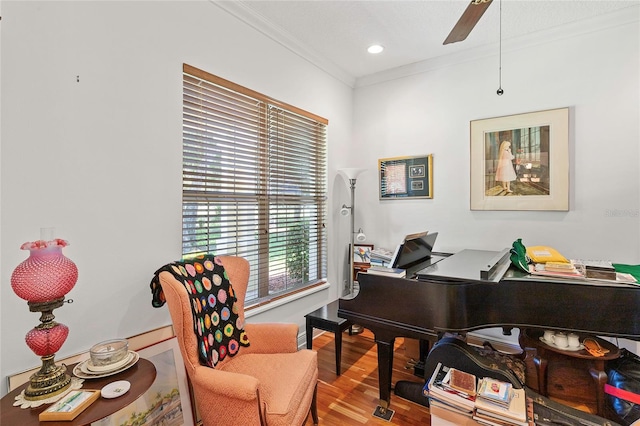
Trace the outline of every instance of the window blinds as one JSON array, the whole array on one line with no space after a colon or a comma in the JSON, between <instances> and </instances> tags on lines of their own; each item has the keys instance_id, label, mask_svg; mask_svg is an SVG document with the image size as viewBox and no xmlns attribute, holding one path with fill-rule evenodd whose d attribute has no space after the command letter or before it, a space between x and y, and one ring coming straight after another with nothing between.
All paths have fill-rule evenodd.
<instances>
[{"instance_id":1,"label":"window blinds","mask_svg":"<svg viewBox=\"0 0 640 426\"><path fill-rule=\"evenodd\" d=\"M246 298L247 303L263 301L320 281L326 277L326 233L324 225L326 214L326 120L282 103L189 66L185 64L183 76L183 254L206 253L237 255L246 258L251 266L250 283Z\"/></svg>"}]
</instances>

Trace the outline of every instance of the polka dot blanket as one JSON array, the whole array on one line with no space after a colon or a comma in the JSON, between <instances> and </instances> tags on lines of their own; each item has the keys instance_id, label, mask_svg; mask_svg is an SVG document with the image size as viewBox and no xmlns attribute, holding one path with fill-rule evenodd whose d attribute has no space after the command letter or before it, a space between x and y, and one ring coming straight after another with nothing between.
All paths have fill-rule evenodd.
<instances>
[{"instance_id":1,"label":"polka dot blanket","mask_svg":"<svg viewBox=\"0 0 640 426\"><path fill-rule=\"evenodd\" d=\"M200 362L204 365L213 367L228 356L233 356L238 353L241 346L249 346L249 341L244 330L244 324L240 322L238 314L235 293L222 264L220 260L213 255L203 255L168 264L156 271L150 285L152 293L152 306L157 307L164 306L165 300L159 280L159 274L164 271L170 272L176 279L182 283L190 298L195 332L198 341Z\"/></svg>"}]
</instances>

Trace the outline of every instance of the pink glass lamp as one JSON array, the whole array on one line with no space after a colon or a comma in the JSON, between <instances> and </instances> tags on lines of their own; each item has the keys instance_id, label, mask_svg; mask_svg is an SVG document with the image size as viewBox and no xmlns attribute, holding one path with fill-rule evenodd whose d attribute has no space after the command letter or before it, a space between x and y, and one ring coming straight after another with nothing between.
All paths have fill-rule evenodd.
<instances>
[{"instance_id":1,"label":"pink glass lamp","mask_svg":"<svg viewBox=\"0 0 640 426\"><path fill-rule=\"evenodd\" d=\"M64 365L56 366L54 360L55 354L66 340L68 333L68 327L54 321L53 310L62 306L66 295L74 286L78 277L78 271L76 265L62 254L62 248L68 245L67 241L58 239L48 241L42 240L24 243L21 249L30 251L30 256L16 267L11 276L11 286L17 296L27 301L31 312L41 312L40 323L26 334L25 340L30 349L42 359L42 366L39 371L31 376L29 384L24 394L26 400L42 400L63 392L70 387L71 380Z\"/></svg>"}]
</instances>

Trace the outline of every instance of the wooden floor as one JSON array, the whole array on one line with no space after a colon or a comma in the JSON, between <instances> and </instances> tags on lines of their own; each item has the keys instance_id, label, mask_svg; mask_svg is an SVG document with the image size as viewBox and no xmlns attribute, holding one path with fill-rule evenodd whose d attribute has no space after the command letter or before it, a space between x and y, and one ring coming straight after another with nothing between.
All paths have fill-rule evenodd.
<instances>
[{"instance_id":1,"label":"wooden floor","mask_svg":"<svg viewBox=\"0 0 640 426\"><path fill-rule=\"evenodd\" d=\"M349 336L347 332L343 333L342 358L342 376L336 376L335 363L334 339L332 333L324 333L314 339L313 348L318 354L319 381L318 390L318 408L319 422L321 426L345 425L430 425L430 417L428 408L401 398L392 393L390 408L396 412L389 422L371 415L379 404L377 357L376 346L371 332L365 330L361 334ZM393 385L399 380L422 381L413 374L413 369L405 369L408 360L405 354L403 338L397 338L395 346L394 365L392 379ZM312 425L311 415L305 426Z\"/></svg>"}]
</instances>

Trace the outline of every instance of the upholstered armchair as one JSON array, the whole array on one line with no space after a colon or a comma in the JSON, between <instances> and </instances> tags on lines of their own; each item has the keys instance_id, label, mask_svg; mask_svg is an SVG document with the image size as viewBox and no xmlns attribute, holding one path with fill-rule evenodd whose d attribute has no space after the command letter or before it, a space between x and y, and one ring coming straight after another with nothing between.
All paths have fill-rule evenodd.
<instances>
[{"instance_id":1,"label":"upholstered armchair","mask_svg":"<svg viewBox=\"0 0 640 426\"><path fill-rule=\"evenodd\" d=\"M317 367L317 354L309 350L298 350L297 345L298 326L294 324L274 323L245 324L244 329L250 346L242 347L233 355L221 358L214 367L200 364L198 340L194 330L194 316L190 299L185 284L177 279L171 272L161 271L158 276L171 316L188 375L193 388L196 405L205 426L226 425L279 425L288 426L305 424L311 411L314 424L318 424L316 400L318 372ZM236 297L237 312L240 324L244 324L244 303L249 277L249 264L244 258L222 255L221 260Z\"/></svg>"}]
</instances>

